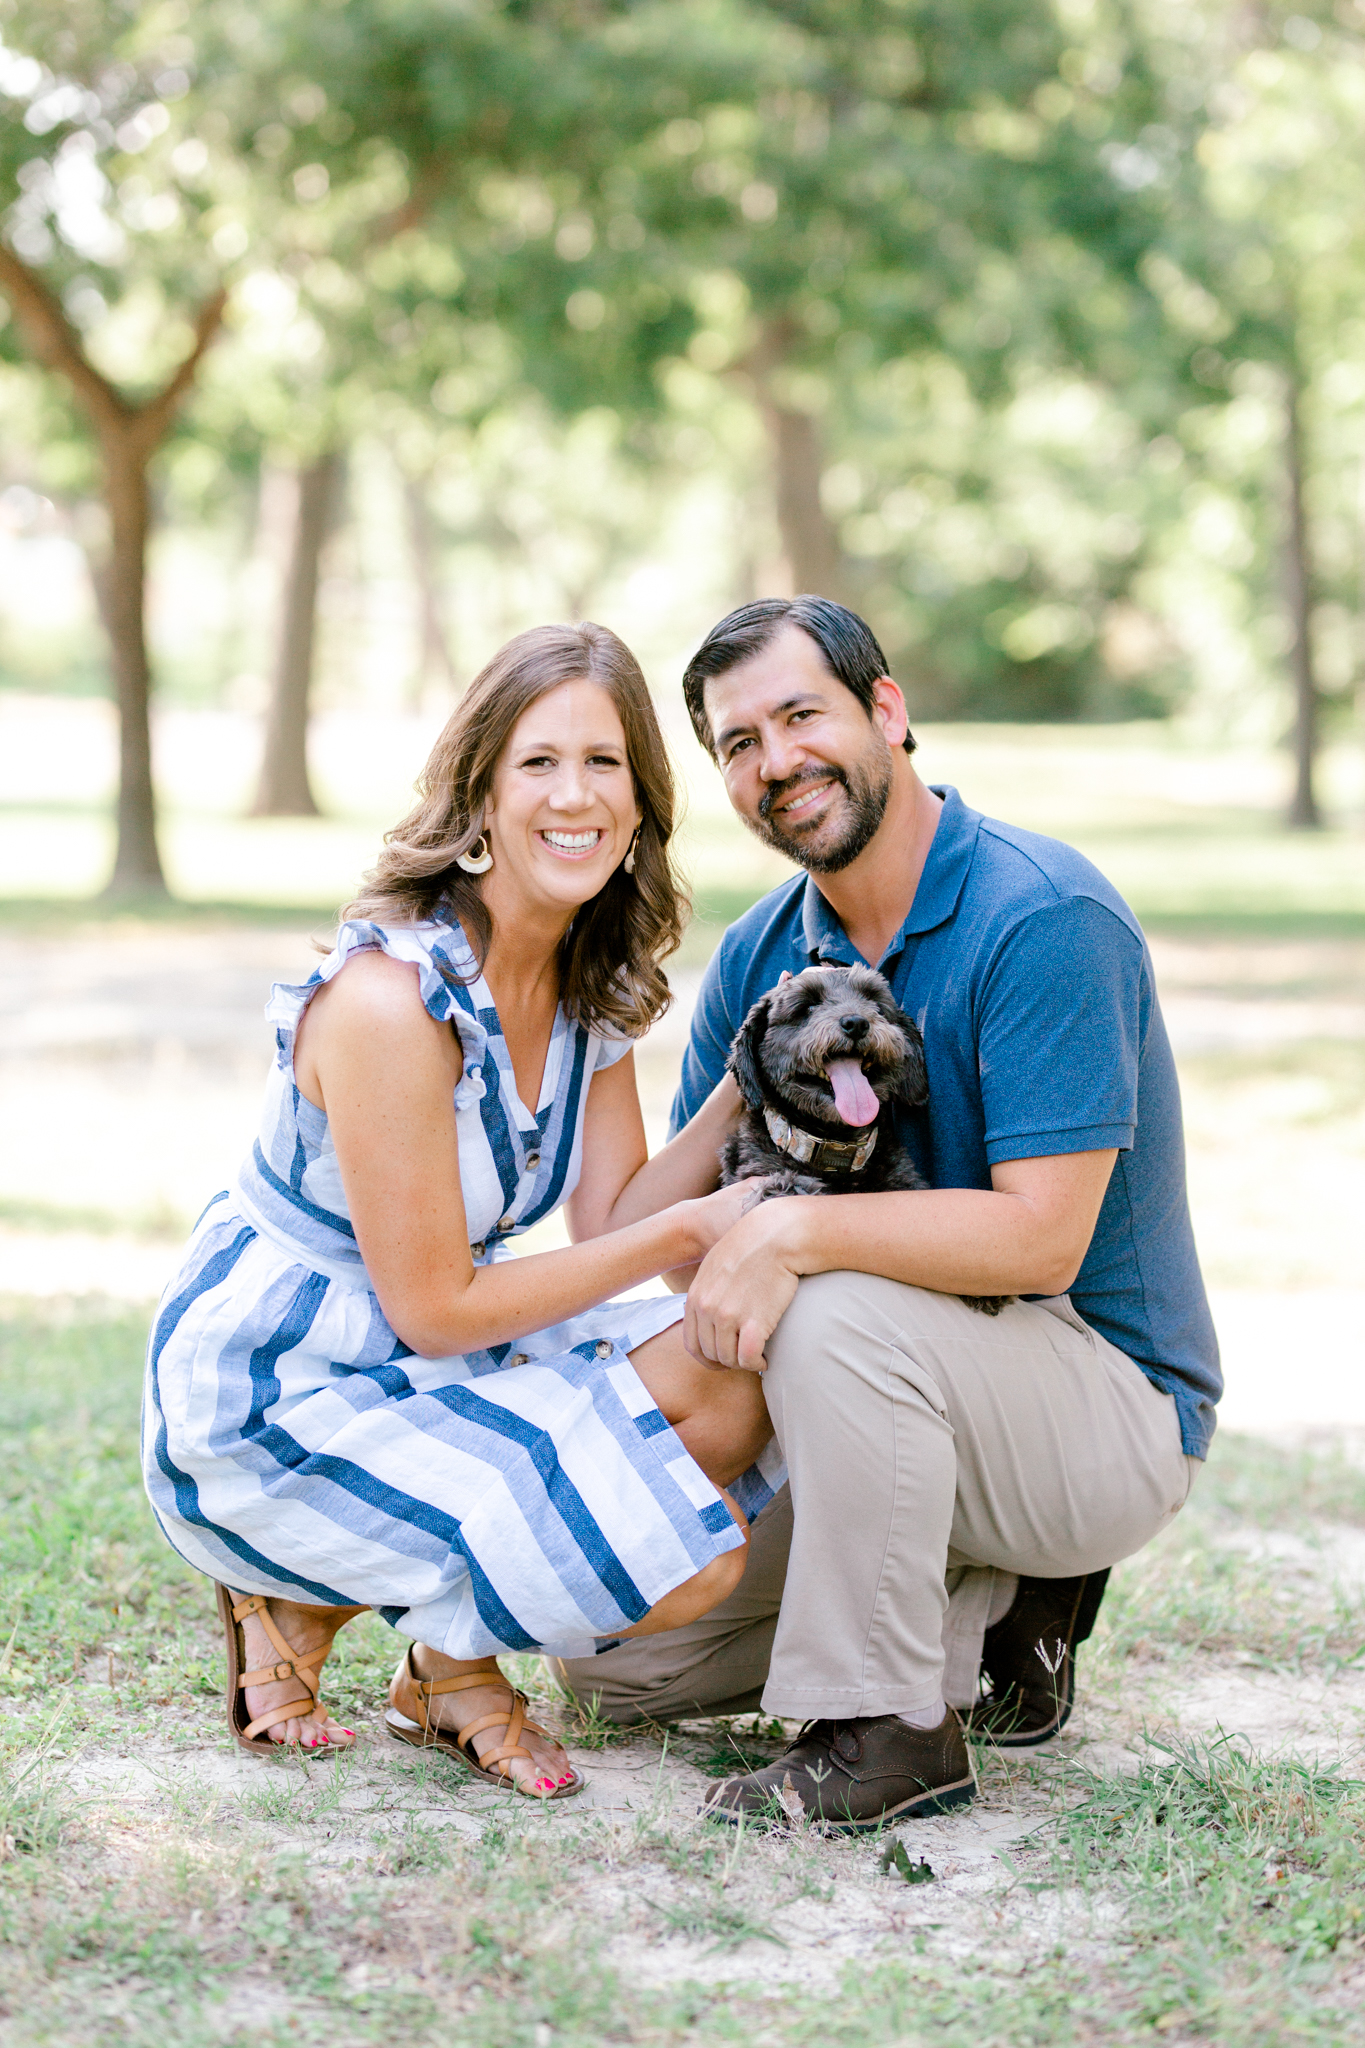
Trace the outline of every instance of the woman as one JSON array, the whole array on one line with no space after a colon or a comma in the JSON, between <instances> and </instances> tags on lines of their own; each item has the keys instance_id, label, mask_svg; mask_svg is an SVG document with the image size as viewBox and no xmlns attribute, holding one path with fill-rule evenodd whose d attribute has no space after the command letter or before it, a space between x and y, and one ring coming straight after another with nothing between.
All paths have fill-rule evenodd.
<instances>
[{"instance_id":1,"label":"woman","mask_svg":"<svg viewBox=\"0 0 1365 2048\"><path fill-rule=\"evenodd\" d=\"M662 739L638 664L614 634L590 625L540 628L512 640L473 682L426 764L418 804L394 833L330 954L306 984L273 992L278 1051L259 1140L234 1189L209 1204L164 1300L150 1343L144 1436L147 1488L162 1528L181 1555L215 1580L228 1641L230 1725L244 1748L351 1743L319 1701L318 1672L339 1626L371 1606L411 1641L390 1688L389 1732L456 1751L482 1775L518 1791L557 1798L580 1788L563 1749L533 1725L494 1661L500 1647L587 1653L598 1640L680 1626L727 1596L743 1571L746 1520L728 1486L753 1514L770 1493L754 1464L771 1436L758 1378L697 1367L681 1344L682 1298L613 1299L644 1280L694 1264L744 1210L751 1188L714 1189L718 1149L738 1102L728 1081L681 1137L648 1161L630 1046L670 1000L658 961L678 943L682 908L667 856L674 797ZM508 1241L564 1203L573 1245L512 1261Z\"/></svg>"}]
</instances>

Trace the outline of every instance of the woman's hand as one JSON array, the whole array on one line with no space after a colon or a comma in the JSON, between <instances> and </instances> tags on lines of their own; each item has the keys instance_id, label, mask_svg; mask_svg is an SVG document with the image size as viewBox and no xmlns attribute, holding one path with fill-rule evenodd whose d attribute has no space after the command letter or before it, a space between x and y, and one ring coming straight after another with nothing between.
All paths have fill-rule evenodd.
<instances>
[{"instance_id":1,"label":"woman's hand","mask_svg":"<svg viewBox=\"0 0 1365 2048\"><path fill-rule=\"evenodd\" d=\"M764 1176L751 1176L685 1204L695 1221L697 1261L703 1259L727 1232L761 1200Z\"/></svg>"},{"instance_id":2,"label":"woman's hand","mask_svg":"<svg viewBox=\"0 0 1365 2048\"><path fill-rule=\"evenodd\" d=\"M684 1330L686 1348L701 1364L760 1373L766 1368L765 1345L792 1301L801 1274L811 1269L804 1238L806 1230L827 1206L819 1197L791 1197L766 1202L737 1225L704 1259L689 1288Z\"/></svg>"}]
</instances>

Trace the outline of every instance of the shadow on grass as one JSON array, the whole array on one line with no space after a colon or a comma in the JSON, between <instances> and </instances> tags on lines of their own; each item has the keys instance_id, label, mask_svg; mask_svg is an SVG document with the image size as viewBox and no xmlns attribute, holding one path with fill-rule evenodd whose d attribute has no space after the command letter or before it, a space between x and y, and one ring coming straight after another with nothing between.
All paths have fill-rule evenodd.
<instances>
[{"instance_id":1,"label":"shadow on grass","mask_svg":"<svg viewBox=\"0 0 1365 2048\"><path fill-rule=\"evenodd\" d=\"M113 897L0 897L0 928L23 933L125 923L272 928L331 927L337 915L337 903L278 903L225 899L202 900L160 895L130 895ZM1157 904L1145 904L1140 893L1130 893L1131 906L1148 934L1191 940L1235 942L1365 940L1365 910L1217 903L1186 909L1170 909ZM684 962L707 958L727 929L768 892L747 887L700 886L694 893L693 916L679 956Z\"/></svg>"},{"instance_id":2,"label":"shadow on grass","mask_svg":"<svg viewBox=\"0 0 1365 2048\"><path fill-rule=\"evenodd\" d=\"M32 933L41 928L66 930L91 924L150 923L161 925L229 925L265 928L332 925L338 912L336 903L286 904L225 900L188 900L166 895L129 895L76 898L0 897L0 928Z\"/></svg>"}]
</instances>

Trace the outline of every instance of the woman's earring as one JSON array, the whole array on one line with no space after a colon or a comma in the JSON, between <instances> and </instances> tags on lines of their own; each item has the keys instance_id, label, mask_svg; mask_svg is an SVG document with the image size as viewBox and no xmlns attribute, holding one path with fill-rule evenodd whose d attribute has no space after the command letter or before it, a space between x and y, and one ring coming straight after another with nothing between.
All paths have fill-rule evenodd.
<instances>
[{"instance_id":1,"label":"woman's earring","mask_svg":"<svg viewBox=\"0 0 1365 2048\"><path fill-rule=\"evenodd\" d=\"M636 849L639 840L641 827L637 827L623 864L625 873L633 877L635 870L635 863Z\"/></svg>"},{"instance_id":2,"label":"woman's earring","mask_svg":"<svg viewBox=\"0 0 1365 2048\"><path fill-rule=\"evenodd\" d=\"M483 874L493 867L493 857L487 843L486 834L481 833L469 849L456 856L456 865L466 872L472 874Z\"/></svg>"}]
</instances>

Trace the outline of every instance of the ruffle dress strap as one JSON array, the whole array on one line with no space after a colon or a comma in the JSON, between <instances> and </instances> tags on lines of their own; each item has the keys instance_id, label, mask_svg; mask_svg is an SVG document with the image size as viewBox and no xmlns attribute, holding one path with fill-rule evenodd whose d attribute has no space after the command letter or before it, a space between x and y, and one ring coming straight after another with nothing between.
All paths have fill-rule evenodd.
<instances>
[{"instance_id":1,"label":"ruffle dress strap","mask_svg":"<svg viewBox=\"0 0 1365 2048\"><path fill-rule=\"evenodd\" d=\"M340 926L333 949L304 983L274 983L264 1015L276 1030L277 1064L291 1074L297 1033L302 1015L320 987L332 980L350 958L375 949L417 968L420 994L426 1011L437 1021L455 1025L463 1054L463 1074L453 1097L457 1109L481 1100L485 1094L484 1070L489 1035L475 1013L473 995L463 982L477 973L477 962L461 929L440 923L387 927L370 920L349 920Z\"/></svg>"}]
</instances>

